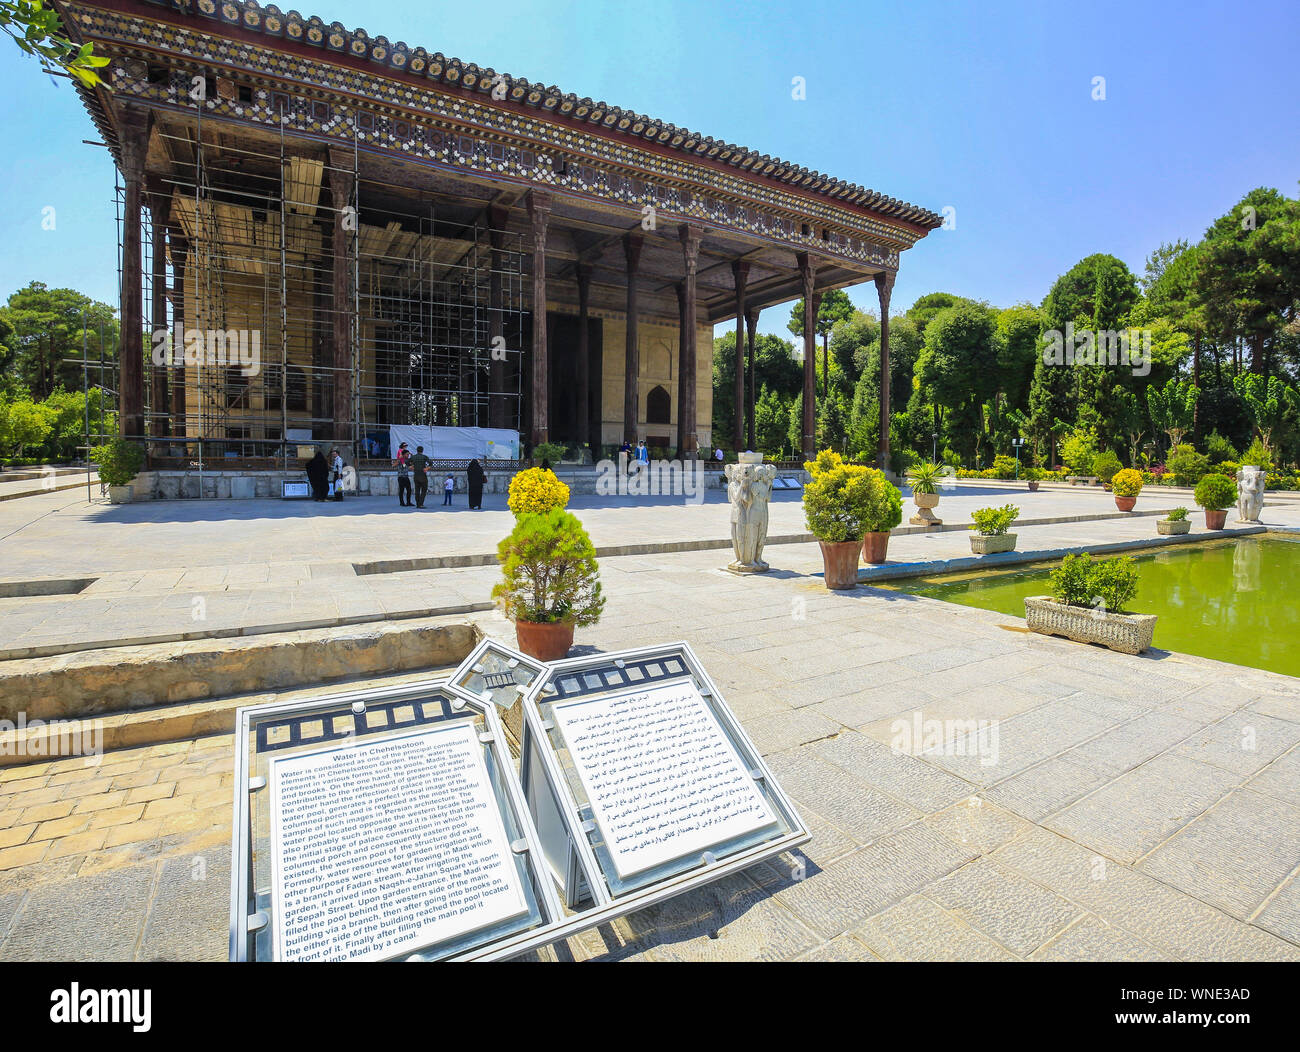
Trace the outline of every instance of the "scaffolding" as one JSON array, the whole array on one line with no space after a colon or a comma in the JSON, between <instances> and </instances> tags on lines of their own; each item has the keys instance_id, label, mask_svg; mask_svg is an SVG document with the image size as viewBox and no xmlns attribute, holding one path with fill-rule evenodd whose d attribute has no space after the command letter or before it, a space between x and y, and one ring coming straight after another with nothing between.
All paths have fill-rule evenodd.
<instances>
[{"instance_id":1,"label":"scaffolding","mask_svg":"<svg viewBox=\"0 0 1300 1052\"><path fill-rule=\"evenodd\" d=\"M151 467L234 468L290 468L311 445L338 446L353 463L390 456L387 436L390 423L521 428L524 410L521 354L532 321L524 300L525 255L519 234L491 227L483 204L450 201L389 181L392 169L366 173L357 143L329 149L284 134L260 135L203 116L200 106L192 114L169 113L154 126L150 158L167 157L166 171L151 163L143 224L141 285L149 330L144 361L145 417ZM163 368L151 354L158 347L171 348ZM166 259L155 263L153 249L166 243ZM339 339L345 339L352 353L335 354Z\"/></svg>"}]
</instances>

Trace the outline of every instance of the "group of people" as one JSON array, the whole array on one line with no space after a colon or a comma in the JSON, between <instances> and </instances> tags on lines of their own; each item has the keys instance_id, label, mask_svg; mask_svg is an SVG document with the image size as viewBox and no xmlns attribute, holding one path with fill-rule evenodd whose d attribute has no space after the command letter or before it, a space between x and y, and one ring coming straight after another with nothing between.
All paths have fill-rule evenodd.
<instances>
[{"instance_id":1,"label":"group of people","mask_svg":"<svg viewBox=\"0 0 1300 1052\"><path fill-rule=\"evenodd\" d=\"M341 484L344 471L344 464L340 450L336 448L330 450L330 455L328 461L319 447L305 469L315 502L322 502L329 499L329 488L332 480L334 487L334 499L339 502L344 498Z\"/></svg>"},{"instance_id":2,"label":"group of people","mask_svg":"<svg viewBox=\"0 0 1300 1052\"><path fill-rule=\"evenodd\" d=\"M430 484L432 461L425 455L423 446L417 446L415 454L411 454L407 443L401 441L393 462L397 471L399 506L423 508ZM472 459L467 468L469 506L470 510L481 510L483 490L486 476L483 468L477 459ZM443 480L444 506L451 506L455 487L454 475L447 474Z\"/></svg>"}]
</instances>

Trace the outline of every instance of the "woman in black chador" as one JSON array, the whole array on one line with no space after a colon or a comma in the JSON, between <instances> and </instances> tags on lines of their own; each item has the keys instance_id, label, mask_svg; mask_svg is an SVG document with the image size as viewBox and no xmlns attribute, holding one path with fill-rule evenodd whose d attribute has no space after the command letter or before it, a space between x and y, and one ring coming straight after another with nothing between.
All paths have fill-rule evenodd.
<instances>
[{"instance_id":1,"label":"woman in black chador","mask_svg":"<svg viewBox=\"0 0 1300 1052\"><path fill-rule=\"evenodd\" d=\"M472 459L469 464L467 469L469 498L468 502L470 509L481 510L482 497L485 479L485 472L477 459Z\"/></svg>"},{"instance_id":2,"label":"woman in black chador","mask_svg":"<svg viewBox=\"0 0 1300 1052\"><path fill-rule=\"evenodd\" d=\"M317 449L315 455L307 465L306 473L312 489L314 501L323 501L327 500L329 467L321 451Z\"/></svg>"}]
</instances>

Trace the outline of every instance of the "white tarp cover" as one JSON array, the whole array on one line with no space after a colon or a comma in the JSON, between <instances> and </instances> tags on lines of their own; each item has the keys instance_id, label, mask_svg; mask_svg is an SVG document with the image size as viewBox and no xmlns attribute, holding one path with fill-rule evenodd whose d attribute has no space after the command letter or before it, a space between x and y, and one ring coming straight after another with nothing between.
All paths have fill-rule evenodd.
<instances>
[{"instance_id":1,"label":"white tarp cover","mask_svg":"<svg viewBox=\"0 0 1300 1052\"><path fill-rule=\"evenodd\" d=\"M519 459L519 432L509 429L411 425L390 425L390 450L395 451L403 440L413 454L419 445L424 447L425 455L433 459Z\"/></svg>"}]
</instances>

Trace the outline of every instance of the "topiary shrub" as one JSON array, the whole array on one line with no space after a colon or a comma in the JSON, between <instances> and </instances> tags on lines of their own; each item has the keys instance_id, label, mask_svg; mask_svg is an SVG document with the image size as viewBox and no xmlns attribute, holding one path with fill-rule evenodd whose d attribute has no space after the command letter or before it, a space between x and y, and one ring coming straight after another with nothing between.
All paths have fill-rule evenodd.
<instances>
[{"instance_id":1,"label":"topiary shrub","mask_svg":"<svg viewBox=\"0 0 1300 1052\"><path fill-rule=\"evenodd\" d=\"M569 501L569 487L558 479L552 472L537 468L530 468L515 475L510 484L507 503L510 510L518 517L525 514L541 514L555 508L564 509Z\"/></svg>"},{"instance_id":2,"label":"topiary shrub","mask_svg":"<svg viewBox=\"0 0 1300 1052\"><path fill-rule=\"evenodd\" d=\"M803 501L808 530L819 540L828 543L862 540L867 532L885 532L898 525L902 518L901 492L889 482L879 470L845 463L840 455L830 450L822 450L815 461L806 462L804 466L811 474L811 480L804 486Z\"/></svg>"},{"instance_id":3,"label":"topiary shrub","mask_svg":"<svg viewBox=\"0 0 1300 1052\"><path fill-rule=\"evenodd\" d=\"M1107 450L1100 453L1093 459L1091 471L1103 485L1110 485L1115 474L1121 470L1122 466L1114 451Z\"/></svg>"},{"instance_id":4,"label":"topiary shrub","mask_svg":"<svg viewBox=\"0 0 1300 1052\"><path fill-rule=\"evenodd\" d=\"M1077 429L1064 438L1060 447L1060 457L1075 476L1086 476L1091 469L1097 454L1097 437L1094 431L1086 429Z\"/></svg>"},{"instance_id":5,"label":"topiary shrub","mask_svg":"<svg viewBox=\"0 0 1300 1052\"><path fill-rule=\"evenodd\" d=\"M1059 601L1073 605L1089 605L1091 594L1088 590L1087 578L1092 559L1088 553L1078 553L1065 556L1060 566L1049 574L1052 595Z\"/></svg>"},{"instance_id":6,"label":"topiary shrub","mask_svg":"<svg viewBox=\"0 0 1300 1052\"><path fill-rule=\"evenodd\" d=\"M1113 493L1118 497L1135 497L1139 495L1143 487L1143 481L1141 473L1133 469L1121 469L1113 475L1111 482Z\"/></svg>"},{"instance_id":7,"label":"topiary shrub","mask_svg":"<svg viewBox=\"0 0 1300 1052\"><path fill-rule=\"evenodd\" d=\"M1169 511L1165 519L1171 522L1186 521L1189 515L1188 509L1184 507L1177 507Z\"/></svg>"},{"instance_id":8,"label":"topiary shrub","mask_svg":"<svg viewBox=\"0 0 1300 1052\"><path fill-rule=\"evenodd\" d=\"M992 470L995 478L1003 480L1015 479L1017 471L1017 463L1013 457L1003 454L995 455Z\"/></svg>"},{"instance_id":9,"label":"topiary shrub","mask_svg":"<svg viewBox=\"0 0 1300 1052\"><path fill-rule=\"evenodd\" d=\"M1257 437L1237 461L1241 465L1251 465L1259 467L1265 470L1266 474L1272 471L1275 465L1273 457Z\"/></svg>"},{"instance_id":10,"label":"topiary shrub","mask_svg":"<svg viewBox=\"0 0 1300 1052\"><path fill-rule=\"evenodd\" d=\"M491 593L509 619L536 623L566 622L578 626L592 625L598 620L605 602L600 583L594 548L578 518L556 507L544 513L525 513L518 518L514 530L499 544L498 555L503 577Z\"/></svg>"},{"instance_id":11,"label":"topiary shrub","mask_svg":"<svg viewBox=\"0 0 1300 1052\"><path fill-rule=\"evenodd\" d=\"M1194 493L1194 499L1197 505L1208 510L1223 510L1232 506L1237 500L1237 489L1234 481L1223 475L1207 474L1197 483Z\"/></svg>"},{"instance_id":12,"label":"topiary shrub","mask_svg":"<svg viewBox=\"0 0 1300 1052\"><path fill-rule=\"evenodd\" d=\"M532 458L536 461L544 460L552 464L559 464L567 453L567 447L564 443L547 442L536 445L532 451Z\"/></svg>"},{"instance_id":13,"label":"topiary shrub","mask_svg":"<svg viewBox=\"0 0 1300 1052\"><path fill-rule=\"evenodd\" d=\"M1137 594L1140 573L1135 562L1130 556L1119 556L1095 562L1089 553L1078 553L1066 556L1061 566L1050 573L1052 593L1057 600L1071 605L1092 607L1116 613L1122 612Z\"/></svg>"}]
</instances>

